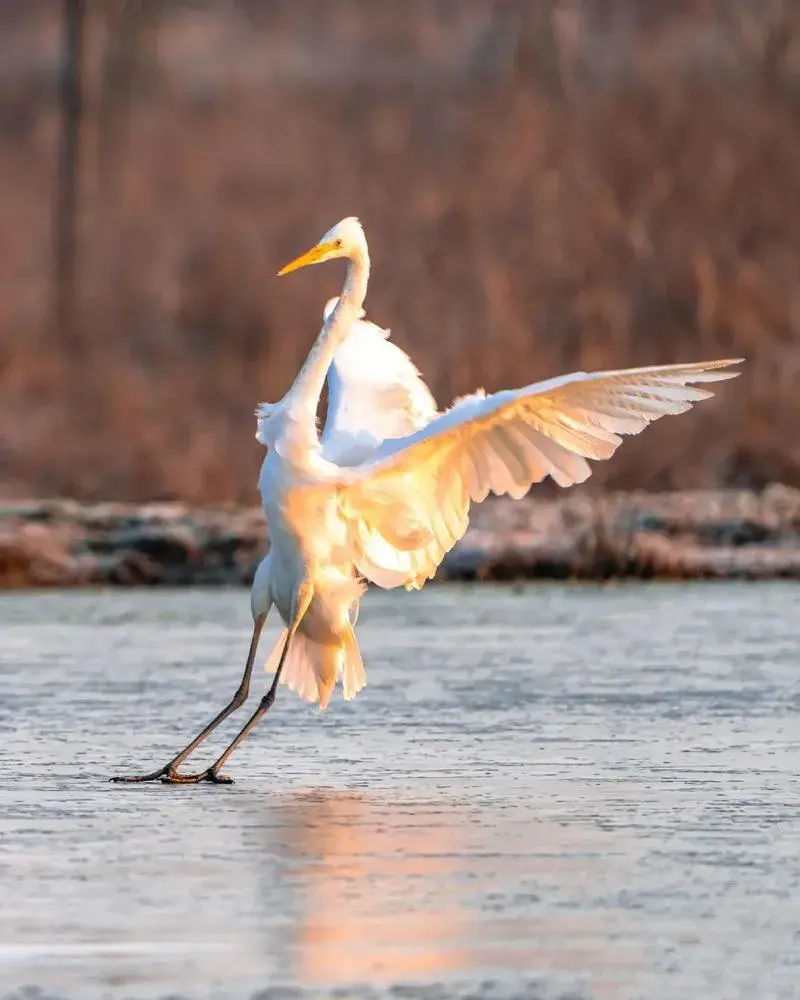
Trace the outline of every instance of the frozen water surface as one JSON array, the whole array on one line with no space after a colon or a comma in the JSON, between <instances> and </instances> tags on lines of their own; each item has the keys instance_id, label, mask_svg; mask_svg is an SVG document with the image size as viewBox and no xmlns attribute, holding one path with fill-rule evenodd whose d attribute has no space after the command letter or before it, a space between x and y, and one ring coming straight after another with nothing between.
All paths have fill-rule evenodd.
<instances>
[{"instance_id":1,"label":"frozen water surface","mask_svg":"<svg viewBox=\"0 0 800 1000\"><path fill-rule=\"evenodd\" d=\"M608 586L430 587L418 594L370 593L358 626L371 682L352 705L337 697L323 716L282 688L274 709L227 767L235 786L113 786L108 776L162 764L228 700L239 680L250 628L247 594L239 591L152 591L5 595L0 608L0 996L71 998L421 998L554 998L755 1000L800 996L800 592L791 583Z\"/></svg>"}]
</instances>

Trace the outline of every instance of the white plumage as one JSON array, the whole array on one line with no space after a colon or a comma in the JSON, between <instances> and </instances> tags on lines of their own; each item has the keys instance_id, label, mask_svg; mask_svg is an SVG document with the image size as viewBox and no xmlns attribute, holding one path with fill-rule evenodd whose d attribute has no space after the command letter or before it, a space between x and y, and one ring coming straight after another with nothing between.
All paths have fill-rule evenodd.
<instances>
[{"instance_id":1,"label":"white plumage","mask_svg":"<svg viewBox=\"0 0 800 1000\"><path fill-rule=\"evenodd\" d=\"M340 465L355 465L367 459L384 440L402 437L426 425L437 412L435 400L408 356L388 338L390 332L364 319L363 308L336 354L327 373L328 399L327 419L320 438L323 458ZM324 320L328 320L339 300L334 297L325 305Z\"/></svg>"},{"instance_id":2,"label":"white plumage","mask_svg":"<svg viewBox=\"0 0 800 1000\"><path fill-rule=\"evenodd\" d=\"M400 583L415 587L433 576L445 553L462 537L467 528L470 503L482 501L490 492L519 498L548 475L562 488L582 482L592 473L587 459L606 459L613 455L625 434L636 434L662 415L680 413L713 393L688 383L731 379L739 373L723 370L731 361L589 373L577 372L515 390L467 396L419 430L397 440L384 441L351 475L343 474L339 502L343 518L358 527L351 532L354 562L367 579L372 579L362 540L379 534L391 546L414 556L414 570ZM385 504L392 505L393 515L389 521L381 515ZM397 516L400 508L408 520L408 535L404 535L403 519Z\"/></svg>"},{"instance_id":3,"label":"white plumage","mask_svg":"<svg viewBox=\"0 0 800 1000\"><path fill-rule=\"evenodd\" d=\"M358 220L345 219L283 272L333 257L348 258L348 274L341 297L326 304L323 329L292 389L283 400L258 411L268 416L269 429L259 426L259 439L270 446L259 481L272 539L269 582L255 580L252 612L258 616L273 600L287 625L291 623L291 596L299 575L307 574L315 595L296 632L312 639L301 654L290 654L282 680L305 697L327 705L335 677L345 678L355 647L349 643L358 594L346 608L347 588L362 579L383 587L417 588L433 577L444 556L467 531L470 503L482 501L490 492L520 497L547 475L563 487L584 481L592 472L587 459L609 459L625 434L636 434L657 417L683 412L711 393L691 385L735 377L731 360L562 376L514 390L463 397L442 414L410 359L388 339L388 332L365 319L363 308L369 270L366 241ZM324 380L329 388L328 419L318 439L313 423ZM325 643L337 644L336 672L323 664ZM360 685L346 684L345 697L353 696ZM278 651L269 658L270 669L278 667ZM323 637L322 620L331 627Z\"/></svg>"},{"instance_id":4,"label":"white plumage","mask_svg":"<svg viewBox=\"0 0 800 1000\"><path fill-rule=\"evenodd\" d=\"M325 306L323 328L292 387L280 402L258 407L257 437L268 449L258 481L271 539L270 553L257 569L251 593L254 635L240 691L246 693L261 627L273 605L286 625L266 664L276 675L269 692L247 724L212 767L198 775L180 776L175 769L209 732L241 702L237 698L167 767L137 780L220 781L219 768L272 703L279 680L306 699L326 707L338 679L346 699L354 698L367 682L353 627L366 581L385 587L417 588L433 577L445 554L466 532L471 502L481 502L490 492L520 497L548 475L563 488L584 481L592 472L588 460L609 459L625 434L637 434L660 416L681 413L712 393L694 386L737 376L726 369L741 359L591 373L579 372L491 395L480 392L460 399L442 414L410 359L388 339L389 333L363 318L370 259L360 222L350 217L335 225L315 247L285 267L281 274L328 259L345 258L349 264L342 294ZM316 414L326 380L329 392L328 418L319 436Z\"/></svg>"}]
</instances>

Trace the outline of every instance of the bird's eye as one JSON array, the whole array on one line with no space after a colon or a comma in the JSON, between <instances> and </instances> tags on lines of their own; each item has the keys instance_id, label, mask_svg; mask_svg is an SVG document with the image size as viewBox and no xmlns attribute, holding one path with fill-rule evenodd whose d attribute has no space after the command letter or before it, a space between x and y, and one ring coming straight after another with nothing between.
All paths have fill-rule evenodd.
<instances>
[{"instance_id":1,"label":"bird's eye","mask_svg":"<svg viewBox=\"0 0 800 1000\"><path fill-rule=\"evenodd\" d=\"M343 245L343 243L341 239L337 239L335 242L335 246L337 249L341 249Z\"/></svg>"}]
</instances>

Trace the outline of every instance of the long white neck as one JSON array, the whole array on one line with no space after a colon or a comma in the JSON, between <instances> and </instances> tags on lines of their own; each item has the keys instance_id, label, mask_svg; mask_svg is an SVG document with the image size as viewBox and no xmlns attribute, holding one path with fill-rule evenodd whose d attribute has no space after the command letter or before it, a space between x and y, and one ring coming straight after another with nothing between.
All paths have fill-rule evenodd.
<instances>
[{"instance_id":1,"label":"long white neck","mask_svg":"<svg viewBox=\"0 0 800 1000\"><path fill-rule=\"evenodd\" d=\"M370 263L365 239L348 259L346 277L337 305L329 316L291 388L286 398L293 418L311 422L311 426L315 426L316 414L328 370L340 346L346 338L353 323L359 318L366 295L369 277Z\"/></svg>"}]
</instances>

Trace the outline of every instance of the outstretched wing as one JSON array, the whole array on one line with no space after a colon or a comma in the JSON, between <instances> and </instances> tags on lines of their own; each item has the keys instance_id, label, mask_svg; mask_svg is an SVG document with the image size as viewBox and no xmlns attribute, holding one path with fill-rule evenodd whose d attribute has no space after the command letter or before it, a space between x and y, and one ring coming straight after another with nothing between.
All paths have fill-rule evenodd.
<instances>
[{"instance_id":1,"label":"outstretched wing","mask_svg":"<svg viewBox=\"0 0 800 1000\"><path fill-rule=\"evenodd\" d=\"M353 323L347 338L338 351L327 375L328 399L327 419L321 436L324 458L339 465L350 466L366 461L384 440L408 435L428 423L437 412L436 403L415 366L404 352L389 340L389 332L362 318ZM325 305L325 320L338 301L334 297Z\"/></svg>"},{"instance_id":2,"label":"outstretched wing","mask_svg":"<svg viewBox=\"0 0 800 1000\"><path fill-rule=\"evenodd\" d=\"M369 572L378 535L387 551L407 552L409 572L401 582L408 588L419 586L433 576L445 553L462 537L467 528L470 503L482 501L490 492L520 497L548 475L563 488L586 480L592 471L586 459L607 459L615 452L625 434L638 434L651 422L667 414L679 414L713 393L690 385L732 378L740 373L721 370L740 361L736 359L688 365L676 365L590 373L579 372L493 395L476 394L462 399L423 428L397 440L386 440L360 467L342 471L339 488L341 514L348 522L355 566L369 579L386 587Z\"/></svg>"}]
</instances>

